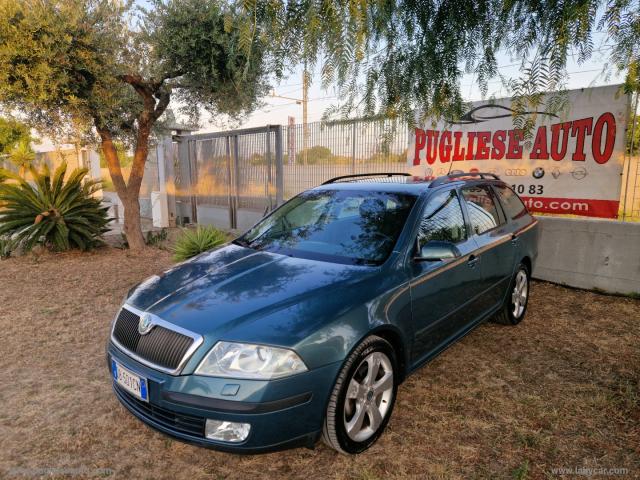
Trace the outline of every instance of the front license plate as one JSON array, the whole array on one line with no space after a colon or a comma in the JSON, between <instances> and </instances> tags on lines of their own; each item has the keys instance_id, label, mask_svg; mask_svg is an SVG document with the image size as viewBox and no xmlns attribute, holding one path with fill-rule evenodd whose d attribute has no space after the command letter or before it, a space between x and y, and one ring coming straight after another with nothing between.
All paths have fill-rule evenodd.
<instances>
[{"instance_id":1,"label":"front license plate","mask_svg":"<svg viewBox=\"0 0 640 480\"><path fill-rule=\"evenodd\" d=\"M148 386L147 379L136 374L125 368L114 360L112 358L112 374L115 381L119 385L139 399L144 401L148 401Z\"/></svg>"}]
</instances>

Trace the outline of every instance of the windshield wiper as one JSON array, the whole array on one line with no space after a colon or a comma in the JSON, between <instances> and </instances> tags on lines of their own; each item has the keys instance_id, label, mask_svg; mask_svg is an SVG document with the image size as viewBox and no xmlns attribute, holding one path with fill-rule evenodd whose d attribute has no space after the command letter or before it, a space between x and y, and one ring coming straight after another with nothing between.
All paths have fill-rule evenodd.
<instances>
[{"instance_id":1,"label":"windshield wiper","mask_svg":"<svg viewBox=\"0 0 640 480\"><path fill-rule=\"evenodd\" d=\"M251 242L249 242L241 238L237 238L231 242L232 244L240 246L247 248L251 248Z\"/></svg>"},{"instance_id":2,"label":"windshield wiper","mask_svg":"<svg viewBox=\"0 0 640 480\"><path fill-rule=\"evenodd\" d=\"M378 266L382 263L380 262L375 260L371 260L362 258L356 258L352 260L355 265L368 266Z\"/></svg>"}]
</instances>

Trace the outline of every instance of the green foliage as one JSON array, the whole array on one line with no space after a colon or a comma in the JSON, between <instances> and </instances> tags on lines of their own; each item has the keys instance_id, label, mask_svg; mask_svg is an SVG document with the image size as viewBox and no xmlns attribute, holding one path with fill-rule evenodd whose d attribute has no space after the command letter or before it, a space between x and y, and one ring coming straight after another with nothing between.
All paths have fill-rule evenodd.
<instances>
[{"instance_id":1,"label":"green foliage","mask_svg":"<svg viewBox=\"0 0 640 480\"><path fill-rule=\"evenodd\" d=\"M330 160L333 156L331 149L321 146L314 146L304 150L300 151L296 156L296 163L300 164L305 163L305 158L307 164L325 164L330 162Z\"/></svg>"},{"instance_id":2,"label":"green foliage","mask_svg":"<svg viewBox=\"0 0 640 480\"><path fill-rule=\"evenodd\" d=\"M29 141L22 141L9 152L9 160L19 169L22 174L27 170L33 166L33 162L35 159L35 152L31 149Z\"/></svg>"},{"instance_id":3,"label":"green foliage","mask_svg":"<svg viewBox=\"0 0 640 480\"><path fill-rule=\"evenodd\" d=\"M181 111L189 115L194 121L198 119L200 108L204 107L213 115L224 113L233 117L239 117L261 105L259 99L268 93L268 77L278 69L270 52L270 43L259 21L260 12L251 15L239 8L237 3L205 0L153 0L153 8L145 15L145 27L149 34L148 43L153 46L153 59L160 64L164 75L179 77L179 88L175 89L174 97L182 105Z\"/></svg>"},{"instance_id":4,"label":"green foliage","mask_svg":"<svg viewBox=\"0 0 640 480\"><path fill-rule=\"evenodd\" d=\"M199 226L195 229L183 229L173 248L174 254L174 260L179 261L184 261L198 254L219 246L227 242L227 235L221 231L212 226Z\"/></svg>"},{"instance_id":5,"label":"green foliage","mask_svg":"<svg viewBox=\"0 0 640 480\"><path fill-rule=\"evenodd\" d=\"M628 154L634 155L638 155L640 152L640 115L632 115L630 119L628 124L627 135L627 143L626 150ZM634 122L635 124L635 130L634 127Z\"/></svg>"},{"instance_id":6,"label":"green foliage","mask_svg":"<svg viewBox=\"0 0 640 480\"><path fill-rule=\"evenodd\" d=\"M257 107L260 99L267 91L270 77L279 75L282 70L271 53L272 43L262 25L262 13L250 13L225 0L150 0L143 9L132 1L88 0L31 0L0 1L0 109L22 112L34 127L51 136L72 136L80 140L99 141L107 158L113 184L118 194L128 202L137 202L150 138L173 98L191 120L196 121L203 107L215 117L222 115L239 118ZM145 246L138 216L125 219L130 245L136 249ZM117 153L118 142L134 151L131 174L126 181L122 175Z\"/></svg>"},{"instance_id":7,"label":"green foliage","mask_svg":"<svg viewBox=\"0 0 640 480\"><path fill-rule=\"evenodd\" d=\"M529 468L529 464L528 460L524 460L517 468L513 470L512 474L512 478L515 480L525 480L528 478Z\"/></svg>"},{"instance_id":8,"label":"green foliage","mask_svg":"<svg viewBox=\"0 0 640 480\"><path fill-rule=\"evenodd\" d=\"M407 0L403 1L331 0L320 2L282 2L266 0L245 8L266 16L277 51L296 62L314 67L320 63L324 85L337 84L339 102L325 114L334 117L382 114L391 117L402 116L414 122L413 108L419 107L426 115L454 117L462 112L465 106L461 95L461 80L465 74L472 74L484 96L491 78L501 78L496 58L498 50L521 63L521 78L510 84L514 99L529 110L539 101L541 91L563 91L567 77L566 67L568 55L576 55L578 62L584 62L599 49L594 40L594 31L607 32L607 43L611 43L609 67L626 74L625 91L638 91L640 70L640 6L637 0L536 1L504 0ZM563 100L559 96L550 109L561 108Z\"/></svg>"},{"instance_id":9,"label":"green foliage","mask_svg":"<svg viewBox=\"0 0 640 480\"><path fill-rule=\"evenodd\" d=\"M22 143L28 143L31 138L28 126L16 120L4 118L0 117L0 155L9 154L14 148Z\"/></svg>"},{"instance_id":10,"label":"green foliage","mask_svg":"<svg viewBox=\"0 0 640 480\"><path fill-rule=\"evenodd\" d=\"M101 244L101 237L108 229L107 207L102 206L101 201L91 196L101 187L98 181L83 181L88 172L86 169L76 169L65 179L67 167L63 162L56 170L52 176L47 165L40 172L31 167L32 183L18 177L15 182L6 182L0 185L0 202L4 206L0 213L0 235L10 235L25 251L29 251L38 243L57 250L65 250L73 248L84 250L92 248Z\"/></svg>"},{"instance_id":11,"label":"green foliage","mask_svg":"<svg viewBox=\"0 0 640 480\"><path fill-rule=\"evenodd\" d=\"M15 174L6 169L2 168L0 168L0 184L7 180L15 177Z\"/></svg>"},{"instance_id":12,"label":"green foliage","mask_svg":"<svg viewBox=\"0 0 640 480\"><path fill-rule=\"evenodd\" d=\"M119 162L122 168L126 168L131 166L133 161L133 157L130 153L129 149L121 142L114 142L114 145ZM103 151L99 150L100 168L107 168L107 162Z\"/></svg>"},{"instance_id":13,"label":"green foliage","mask_svg":"<svg viewBox=\"0 0 640 480\"><path fill-rule=\"evenodd\" d=\"M155 231L149 230L147 233L146 240L146 244L151 246L158 247L162 246L163 242L167 240L168 235L168 231L163 227L160 231Z\"/></svg>"},{"instance_id":14,"label":"green foliage","mask_svg":"<svg viewBox=\"0 0 640 480\"><path fill-rule=\"evenodd\" d=\"M5 259L10 257L15 248L16 244L15 240L9 236L5 235L0 236L0 260Z\"/></svg>"}]
</instances>

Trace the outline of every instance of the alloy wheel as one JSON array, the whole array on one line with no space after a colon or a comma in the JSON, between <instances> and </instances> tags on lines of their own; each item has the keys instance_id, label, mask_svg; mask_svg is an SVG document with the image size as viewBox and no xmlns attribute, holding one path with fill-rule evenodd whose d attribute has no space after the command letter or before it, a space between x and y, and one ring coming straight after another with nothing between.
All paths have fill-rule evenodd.
<instances>
[{"instance_id":1,"label":"alloy wheel","mask_svg":"<svg viewBox=\"0 0 640 480\"><path fill-rule=\"evenodd\" d=\"M394 390L394 383L392 363L385 353L377 351L371 353L363 359L350 380L346 396L344 410L344 426L347 434L352 441L361 442L366 440L376 433L389 411L392 401Z\"/></svg>"},{"instance_id":2,"label":"alloy wheel","mask_svg":"<svg viewBox=\"0 0 640 480\"><path fill-rule=\"evenodd\" d=\"M511 299L512 301L512 314L515 319L519 319L523 314L526 307L528 295L528 280L526 271L522 270L519 270L516 276Z\"/></svg>"}]
</instances>

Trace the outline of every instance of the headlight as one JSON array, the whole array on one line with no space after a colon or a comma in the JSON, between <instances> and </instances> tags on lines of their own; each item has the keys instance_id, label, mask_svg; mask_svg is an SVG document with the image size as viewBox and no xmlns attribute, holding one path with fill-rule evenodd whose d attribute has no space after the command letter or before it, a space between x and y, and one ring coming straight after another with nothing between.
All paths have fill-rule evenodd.
<instances>
[{"instance_id":1,"label":"headlight","mask_svg":"<svg viewBox=\"0 0 640 480\"><path fill-rule=\"evenodd\" d=\"M214 346L197 368L195 374L230 378L266 380L280 378L307 371L305 364L295 352L287 349L261 345L238 343L233 343L221 341Z\"/></svg>"}]
</instances>

